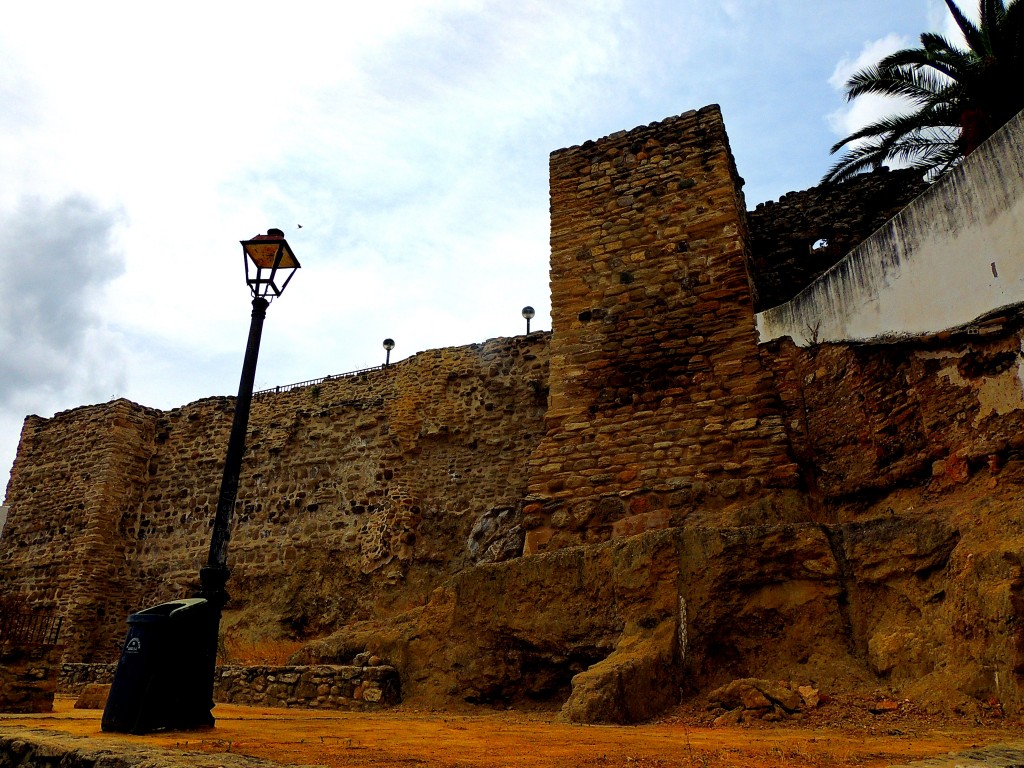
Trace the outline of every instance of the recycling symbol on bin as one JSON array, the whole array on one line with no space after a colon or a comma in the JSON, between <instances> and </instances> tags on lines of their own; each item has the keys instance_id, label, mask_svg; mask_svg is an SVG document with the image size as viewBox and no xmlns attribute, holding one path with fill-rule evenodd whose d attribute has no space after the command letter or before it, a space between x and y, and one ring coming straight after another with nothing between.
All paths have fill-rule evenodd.
<instances>
[{"instance_id":1,"label":"recycling symbol on bin","mask_svg":"<svg viewBox=\"0 0 1024 768\"><path fill-rule=\"evenodd\" d=\"M136 653L140 651L141 645L139 638L133 636L127 643L125 647L125 653Z\"/></svg>"}]
</instances>

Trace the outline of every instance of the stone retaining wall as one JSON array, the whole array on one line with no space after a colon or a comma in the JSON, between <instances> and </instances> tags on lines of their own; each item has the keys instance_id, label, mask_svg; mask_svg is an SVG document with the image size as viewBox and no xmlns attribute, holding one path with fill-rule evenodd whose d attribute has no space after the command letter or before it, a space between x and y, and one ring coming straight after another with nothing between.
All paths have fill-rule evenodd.
<instances>
[{"instance_id":1,"label":"stone retaining wall","mask_svg":"<svg viewBox=\"0 0 1024 768\"><path fill-rule=\"evenodd\" d=\"M385 369L258 398L253 403L229 551L231 610L252 609L277 616L295 634L319 634L386 604L416 605L470 560L463 546L481 516L514 508L526 493L527 459L542 434L547 392L547 332L421 353ZM235 399L217 396L164 412L120 400L26 421L6 497L11 509L0 548L0 584L35 609L55 610L66 619L67 661L101 663L117 659L130 612L196 592L198 568L205 559Z\"/></svg>"},{"instance_id":2,"label":"stone retaining wall","mask_svg":"<svg viewBox=\"0 0 1024 768\"><path fill-rule=\"evenodd\" d=\"M52 712L54 695L58 684L59 659L64 650L62 646L3 644L0 648L0 712L15 713Z\"/></svg>"},{"instance_id":3,"label":"stone retaining wall","mask_svg":"<svg viewBox=\"0 0 1024 768\"><path fill-rule=\"evenodd\" d=\"M117 663L99 664L77 663L62 663L60 670L58 684L58 691L63 694L79 695L85 686L92 684L99 684L106 685L111 684L117 667Z\"/></svg>"},{"instance_id":4,"label":"stone retaining wall","mask_svg":"<svg viewBox=\"0 0 1024 768\"><path fill-rule=\"evenodd\" d=\"M401 701L401 685L397 669L383 664L371 666L317 664L302 666L221 666L217 667L214 696L216 702L258 706L321 709L375 709L395 705ZM58 689L63 693L78 694L88 683L110 684L113 679L117 664L87 664L70 663L62 665Z\"/></svg>"},{"instance_id":5,"label":"stone retaining wall","mask_svg":"<svg viewBox=\"0 0 1024 768\"><path fill-rule=\"evenodd\" d=\"M393 667L383 665L370 667L326 665L287 667L222 667L218 669L214 695L217 702L273 707L292 707L318 709L373 709L395 705L401 700L399 675Z\"/></svg>"}]
</instances>

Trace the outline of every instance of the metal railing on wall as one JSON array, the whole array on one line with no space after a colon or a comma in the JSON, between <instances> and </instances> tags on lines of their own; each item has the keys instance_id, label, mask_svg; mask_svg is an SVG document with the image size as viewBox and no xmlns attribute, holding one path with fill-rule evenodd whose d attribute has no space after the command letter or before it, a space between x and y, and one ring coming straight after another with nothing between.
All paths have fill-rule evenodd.
<instances>
[{"instance_id":1,"label":"metal railing on wall","mask_svg":"<svg viewBox=\"0 0 1024 768\"><path fill-rule=\"evenodd\" d=\"M5 643L24 645L57 645L62 627L62 618L50 613L30 612L0 612L0 642Z\"/></svg>"},{"instance_id":2,"label":"metal railing on wall","mask_svg":"<svg viewBox=\"0 0 1024 768\"><path fill-rule=\"evenodd\" d=\"M376 366L323 377L285 385L282 385L254 392L253 396L256 397L261 395L283 393L299 388L315 386L327 381L353 377L368 373L382 370L393 367L399 363L395 363L388 365Z\"/></svg>"}]
</instances>

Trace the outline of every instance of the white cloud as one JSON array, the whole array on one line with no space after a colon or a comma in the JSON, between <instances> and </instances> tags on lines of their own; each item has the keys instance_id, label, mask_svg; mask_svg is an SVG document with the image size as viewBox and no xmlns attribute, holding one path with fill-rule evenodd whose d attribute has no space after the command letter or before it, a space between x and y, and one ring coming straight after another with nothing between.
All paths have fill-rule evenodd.
<instances>
[{"instance_id":1,"label":"white cloud","mask_svg":"<svg viewBox=\"0 0 1024 768\"><path fill-rule=\"evenodd\" d=\"M883 117L905 109L909 106L904 100L870 94L859 97L827 115L827 120L830 128L839 137L844 137ZM828 81L832 88L841 93L845 93L845 85L853 74L867 67L875 65L884 57L898 50L912 46L913 42L905 36L889 34L884 37L865 44L860 53L854 59L844 58L839 61Z\"/></svg>"},{"instance_id":2,"label":"white cloud","mask_svg":"<svg viewBox=\"0 0 1024 768\"><path fill-rule=\"evenodd\" d=\"M107 399L125 384L124 352L105 320L102 309L108 285L123 270L123 257L114 247L116 229L120 224L119 214L78 196L50 203L37 199L24 199L12 213L0 216L0 230L6 235L0 245L0 347L3 351L3 364L0 368L0 419L9 430L27 413L47 412ZM0 445L0 461L5 468L11 464L14 445L6 441Z\"/></svg>"},{"instance_id":3,"label":"white cloud","mask_svg":"<svg viewBox=\"0 0 1024 768\"><path fill-rule=\"evenodd\" d=\"M59 395L74 382L76 393L83 389L101 390L117 379L117 364L108 357L102 363L95 358L94 336L106 333L101 308L104 289L123 270L123 258L112 249L113 230L119 223L117 213L101 209L84 198L67 198L51 205L38 200L25 200L13 214L0 220L5 237L0 246L0 348L5 349L5 364L0 380L0 404L17 398L22 391L44 389Z\"/></svg>"}]
</instances>

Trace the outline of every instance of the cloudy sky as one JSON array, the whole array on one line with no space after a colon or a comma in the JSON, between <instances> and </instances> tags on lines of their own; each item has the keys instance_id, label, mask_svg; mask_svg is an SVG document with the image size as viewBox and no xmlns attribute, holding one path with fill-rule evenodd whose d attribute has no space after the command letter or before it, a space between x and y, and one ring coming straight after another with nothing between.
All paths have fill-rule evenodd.
<instances>
[{"instance_id":1,"label":"cloudy sky","mask_svg":"<svg viewBox=\"0 0 1024 768\"><path fill-rule=\"evenodd\" d=\"M163 409L236 390L250 312L238 241L276 226L283 229L304 267L268 313L256 386L267 387L380 364L384 336L396 339L393 357L523 332L522 305L537 307L534 329L549 328L547 160L551 151L713 103L721 104L749 205L814 185L831 163L828 147L871 115L878 105L844 105L840 87L851 70L946 24L942 0L380 0L376 2L131 2L52 0L6 6L0 34L0 420L0 489L13 460L23 419L120 397Z\"/></svg>"}]
</instances>

